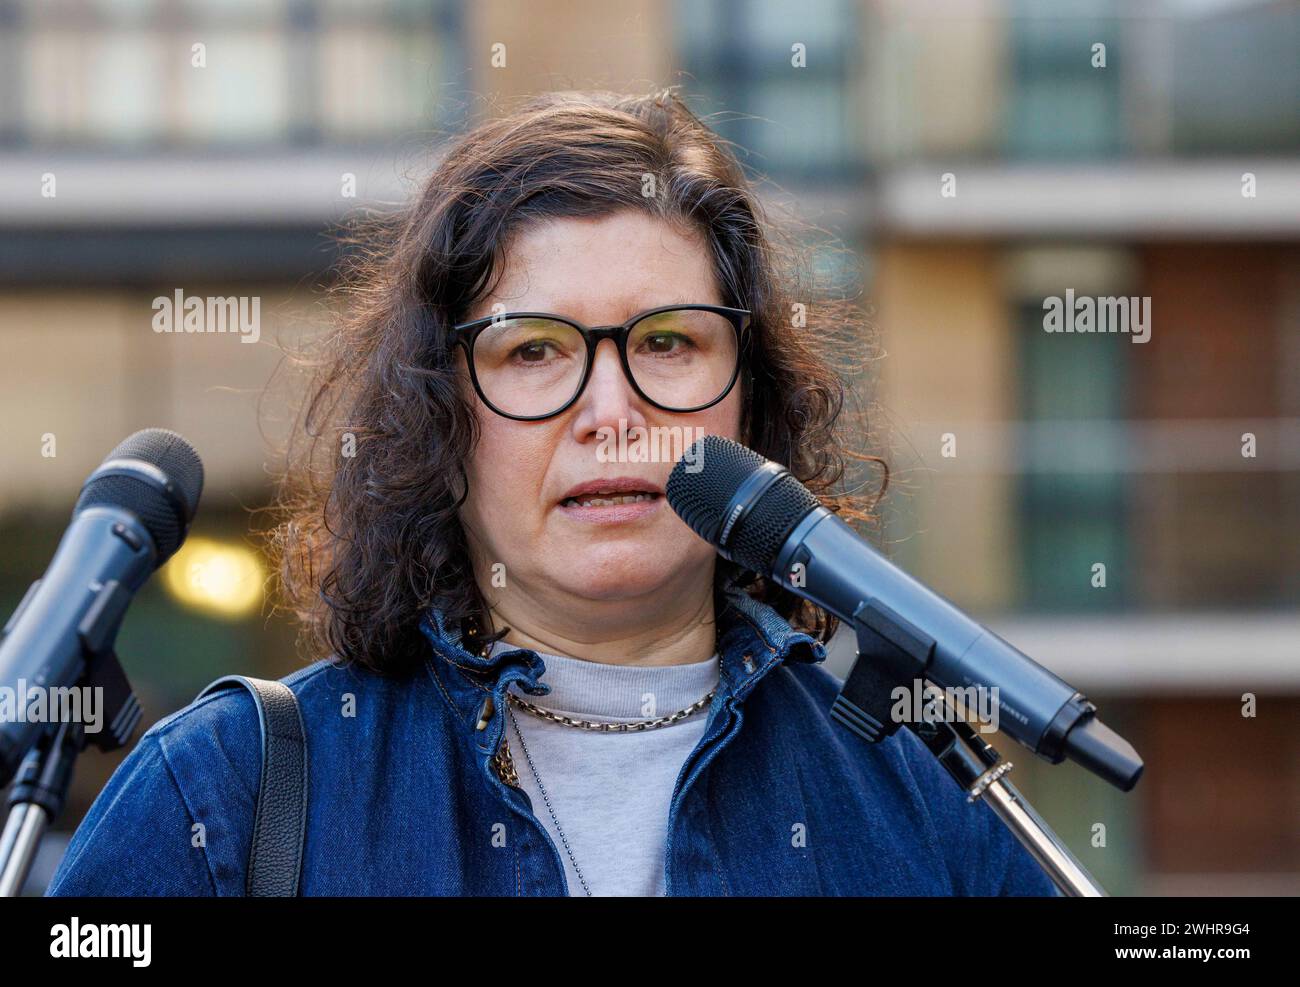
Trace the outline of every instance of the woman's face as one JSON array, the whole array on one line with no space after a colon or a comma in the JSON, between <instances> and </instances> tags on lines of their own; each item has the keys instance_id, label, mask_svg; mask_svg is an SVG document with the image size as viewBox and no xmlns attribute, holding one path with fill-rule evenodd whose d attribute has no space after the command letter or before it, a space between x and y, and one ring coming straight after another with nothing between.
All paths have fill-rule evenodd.
<instances>
[{"instance_id":1,"label":"woman's face","mask_svg":"<svg viewBox=\"0 0 1300 987\"><path fill-rule=\"evenodd\" d=\"M500 416L481 402L469 381L463 350L457 349L463 391L477 410L481 437L466 468L470 492L461 510L480 586L491 604L518 593L534 602L572 599L643 601L657 594L706 592L712 584L716 551L692 532L669 507L663 493L674 462L666 450L687 448L700 433L738 439L742 393L738 383L723 401L703 411L683 415L662 411L639 398L626 378L613 340L600 342L587 386L573 406L551 419L523 423ZM705 242L638 211L628 210L597 219L558 219L526 228L512 242L496 292L478 302L465 319L512 311L546 312L566 316L589 326L619 324L643 310L671 304L722 304ZM649 503L607 507L566 504L567 495L581 483L630 477L655 495ZM675 439L640 446L658 451L659 461L608 460L617 451L608 438L623 435L625 448L635 448L635 438L654 426L674 428L659 435Z\"/></svg>"}]
</instances>

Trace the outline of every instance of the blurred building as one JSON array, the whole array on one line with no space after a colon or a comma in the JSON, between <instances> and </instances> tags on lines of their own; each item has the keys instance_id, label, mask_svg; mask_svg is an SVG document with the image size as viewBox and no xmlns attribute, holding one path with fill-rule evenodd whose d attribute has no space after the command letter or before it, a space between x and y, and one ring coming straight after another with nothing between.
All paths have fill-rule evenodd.
<instances>
[{"instance_id":1,"label":"blurred building","mask_svg":"<svg viewBox=\"0 0 1300 987\"><path fill-rule=\"evenodd\" d=\"M838 236L857 260L826 253L827 273L859 280L887 356L864 384L883 409L875 424L893 467L884 541L898 561L1090 695L1147 758L1147 777L1125 797L1070 765L1049 767L1006 745L1023 789L1112 893L1297 893L1300 884L1300 578L1300 59L1300 7L1292 3L1167 0L1134 9L1120 2L780 0L478 0L0 0L0 476L0 527L7 537L0 598L7 614L49 557L83 476L127 433L153 424L174 428L195 442L209 470L197 535L226 571L245 573L249 509L264 505L291 399L260 394L289 344L329 322L317 288L338 253L328 231L345 216L402 202L432 165L447 138L493 108L489 98L592 85L639 90L676 81L766 183L764 193ZM218 673L282 674L294 667L290 627L231 593L202 600L158 579L136 600L120 648L152 717L178 707ZM155 299L185 294L260 298L262 339L154 333ZM1150 336L1044 332L1044 301L1070 296L1150 298ZM119 758L86 756L64 827L72 826Z\"/></svg>"}]
</instances>

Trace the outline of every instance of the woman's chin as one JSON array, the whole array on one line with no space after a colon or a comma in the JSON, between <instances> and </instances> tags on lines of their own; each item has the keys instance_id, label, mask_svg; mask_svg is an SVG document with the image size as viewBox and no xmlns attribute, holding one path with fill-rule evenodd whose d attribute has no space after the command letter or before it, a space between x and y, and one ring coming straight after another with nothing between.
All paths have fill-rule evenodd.
<instances>
[{"instance_id":1,"label":"woman's chin","mask_svg":"<svg viewBox=\"0 0 1300 987\"><path fill-rule=\"evenodd\" d=\"M580 597L593 600L612 600L641 597L654 593L667 585L682 585L682 580L667 577L680 571L681 560L662 558L652 551L640 553L591 553L603 557L591 558L576 557L566 560L565 572L554 579L555 584Z\"/></svg>"}]
</instances>

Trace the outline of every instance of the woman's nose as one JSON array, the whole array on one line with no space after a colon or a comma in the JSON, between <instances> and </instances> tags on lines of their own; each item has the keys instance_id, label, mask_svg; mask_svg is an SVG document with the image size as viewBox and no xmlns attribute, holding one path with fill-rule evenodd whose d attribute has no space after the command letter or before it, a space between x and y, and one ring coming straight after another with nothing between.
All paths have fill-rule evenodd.
<instances>
[{"instance_id":1,"label":"woman's nose","mask_svg":"<svg viewBox=\"0 0 1300 987\"><path fill-rule=\"evenodd\" d=\"M640 400L623 370L614 340L602 340L597 346L589 380L579 403L579 412L575 419L575 428L583 433L607 426L618 429L620 421L626 422L627 427L645 423Z\"/></svg>"}]
</instances>

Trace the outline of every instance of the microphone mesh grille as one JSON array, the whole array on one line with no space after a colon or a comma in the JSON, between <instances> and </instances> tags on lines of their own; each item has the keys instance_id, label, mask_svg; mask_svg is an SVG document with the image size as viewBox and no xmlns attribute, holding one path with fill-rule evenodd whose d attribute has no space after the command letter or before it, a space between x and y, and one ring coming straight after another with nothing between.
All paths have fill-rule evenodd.
<instances>
[{"instance_id":1,"label":"microphone mesh grille","mask_svg":"<svg viewBox=\"0 0 1300 987\"><path fill-rule=\"evenodd\" d=\"M670 505L701 538L715 545L729 504L744 481L767 462L757 452L724 437L709 435L698 441L674 468L667 484L666 495ZM798 522L820 503L814 494L788 473L771 485L731 534L725 554L741 566L767 576L785 539ZM687 461L694 461L696 472L687 472Z\"/></svg>"},{"instance_id":2,"label":"microphone mesh grille","mask_svg":"<svg viewBox=\"0 0 1300 987\"><path fill-rule=\"evenodd\" d=\"M204 481L204 473L201 459L188 441L176 432L160 428L151 428L136 432L124 440L106 457L105 462L121 458L135 458L154 464L172 481L186 506L188 515L186 521L191 520L196 510Z\"/></svg>"},{"instance_id":3,"label":"microphone mesh grille","mask_svg":"<svg viewBox=\"0 0 1300 987\"><path fill-rule=\"evenodd\" d=\"M740 444L717 435L706 435L691 446L671 471L666 490L666 497L673 510L704 540L715 544L726 508L744 480L766 461L760 455Z\"/></svg>"},{"instance_id":4,"label":"microphone mesh grille","mask_svg":"<svg viewBox=\"0 0 1300 987\"><path fill-rule=\"evenodd\" d=\"M791 531L808 513L821 503L802 483L789 474L784 474L766 490L747 516L741 521L730 540L729 547L733 560L749 569L764 575L771 575L777 556Z\"/></svg>"},{"instance_id":5,"label":"microphone mesh grille","mask_svg":"<svg viewBox=\"0 0 1300 987\"><path fill-rule=\"evenodd\" d=\"M143 460L157 467L171 481L184 505L183 513L178 513L176 505L159 487L143 478L127 475L91 476L82 490L74 509L74 516L88 507L102 505L121 507L137 515L154 540L161 562L177 550L184 537L184 529L196 511L203 484L203 467L198 454L182 436L169 430L155 428L140 431L125 439L105 458L104 462L127 458Z\"/></svg>"}]
</instances>

